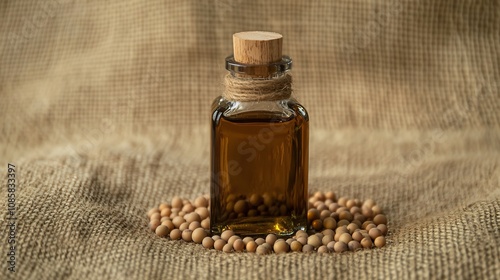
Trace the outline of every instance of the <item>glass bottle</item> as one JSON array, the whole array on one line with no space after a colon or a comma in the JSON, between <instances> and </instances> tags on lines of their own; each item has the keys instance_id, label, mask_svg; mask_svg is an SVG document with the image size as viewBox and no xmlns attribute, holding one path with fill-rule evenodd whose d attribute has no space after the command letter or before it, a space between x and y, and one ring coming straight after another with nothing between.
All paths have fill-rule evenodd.
<instances>
[{"instance_id":1,"label":"glass bottle","mask_svg":"<svg viewBox=\"0 0 500 280\"><path fill-rule=\"evenodd\" d=\"M211 207L211 234L220 234L223 230L231 229L237 234L245 236L253 236L273 233L279 236L288 236L300 229L307 230L308 162L308 148L309 134L308 115L304 107L292 97L270 101L250 101L228 100L220 95L212 104L211 134L211 182L210 187ZM235 56L226 57L226 68L232 76L238 79L276 79L285 75L291 69L292 61L288 56L281 56L281 34L271 33L273 40L279 40L279 60L261 64L247 64L236 61ZM243 33L236 33L234 38Z\"/></svg>"}]
</instances>

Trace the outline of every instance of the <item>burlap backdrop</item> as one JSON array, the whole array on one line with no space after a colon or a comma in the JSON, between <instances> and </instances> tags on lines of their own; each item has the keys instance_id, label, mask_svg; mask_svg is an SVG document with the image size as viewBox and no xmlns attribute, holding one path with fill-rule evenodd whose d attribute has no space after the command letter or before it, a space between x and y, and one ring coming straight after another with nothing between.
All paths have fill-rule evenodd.
<instances>
[{"instance_id":1,"label":"burlap backdrop","mask_svg":"<svg viewBox=\"0 0 500 280\"><path fill-rule=\"evenodd\" d=\"M17 273L8 273L6 219L1 220L0 275L37 279L124 279L217 278L222 279L341 278L500 278L500 95L500 3L496 1L432 1L428 0L382 1L287 1L97 1L43 0L0 2L0 135L2 216L7 211L7 162L17 165ZM284 52L294 59L295 94L309 110L311 122L310 190L333 190L342 196L376 199L388 215L390 231L386 248L352 253L323 255L289 254L283 255L225 254L182 242L158 238L148 230L145 210L178 194L189 199L209 191L209 109L212 99L221 92L225 56L231 53L231 33L247 30L266 30L284 33Z\"/></svg>"}]
</instances>

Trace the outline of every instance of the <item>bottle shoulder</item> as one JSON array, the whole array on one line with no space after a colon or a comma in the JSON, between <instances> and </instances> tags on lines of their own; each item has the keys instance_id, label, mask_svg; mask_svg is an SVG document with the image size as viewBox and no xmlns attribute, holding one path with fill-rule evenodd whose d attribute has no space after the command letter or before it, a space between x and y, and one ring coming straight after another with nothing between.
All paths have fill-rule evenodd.
<instances>
[{"instance_id":1,"label":"bottle shoulder","mask_svg":"<svg viewBox=\"0 0 500 280\"><path fill-rule=\"evenodd\" d=\"M280 120L292 119L298 117L307 122L309 118L307 111L297 100L293 98L275 101L259 101L249 102L231 101L224 99L221 95L214 100L212 107L212 117L214 121L217 118L223 117L227 119L239 119L246 118L267 121L274 119L282 119Z\"/></svg>"}]
</instances>

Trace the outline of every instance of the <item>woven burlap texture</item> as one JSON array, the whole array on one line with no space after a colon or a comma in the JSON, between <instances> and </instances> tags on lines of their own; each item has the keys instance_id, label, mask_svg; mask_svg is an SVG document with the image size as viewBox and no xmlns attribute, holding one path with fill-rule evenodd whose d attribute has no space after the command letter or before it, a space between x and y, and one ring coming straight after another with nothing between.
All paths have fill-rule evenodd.
<instances>
[{"instance_id":1,"label":"woven burlap texture","mask_svg":"<svg viewBox=\"0 0 500 280\"><path fill-rule=\"evenodd\" d=\"M228 1L117 1L29 0L0 2L0 141L2 214L7 210L7 162L17 165L17 272L8 273L6 218L1 220L0 279L216 279L423 278L500 278L500 48L500 3L496 1L431 1L427 0L381 1ZM294 58L294 94L309 111L311 121L309 190L333 190L340 196L374 199L382 206L389 220L388 244L385 248L340 254L294 254L260 256L244 253L226 254L179 241L158 238L147 228L146 210L177 195L188 198L209 192L209 121L211 101L222 92L225 57L231 53L232 33L248 30L276 31L284 34L284 53Z\"/></svg>"}]
</instances>

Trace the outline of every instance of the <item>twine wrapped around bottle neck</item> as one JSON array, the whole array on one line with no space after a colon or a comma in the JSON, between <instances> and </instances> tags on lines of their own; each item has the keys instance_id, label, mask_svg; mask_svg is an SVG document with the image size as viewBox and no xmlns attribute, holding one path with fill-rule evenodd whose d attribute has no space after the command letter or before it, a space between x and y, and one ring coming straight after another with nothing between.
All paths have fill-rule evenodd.
<instances>
[{"instance_id":1,"label":"twine wrapped around bottle neck","mask_svg":"<svg viewBox=\"0 0 500 280\"><path fill-rule=\"evenodd\" d=\"M292 76L289 74L285 74L277 78L269 79L242 79L235 77L228 73L225 78L225 89L223 93L224 98L231 101L273 101L287 99L291 97L292 91Z\"/></svg>"}]
</instances>

